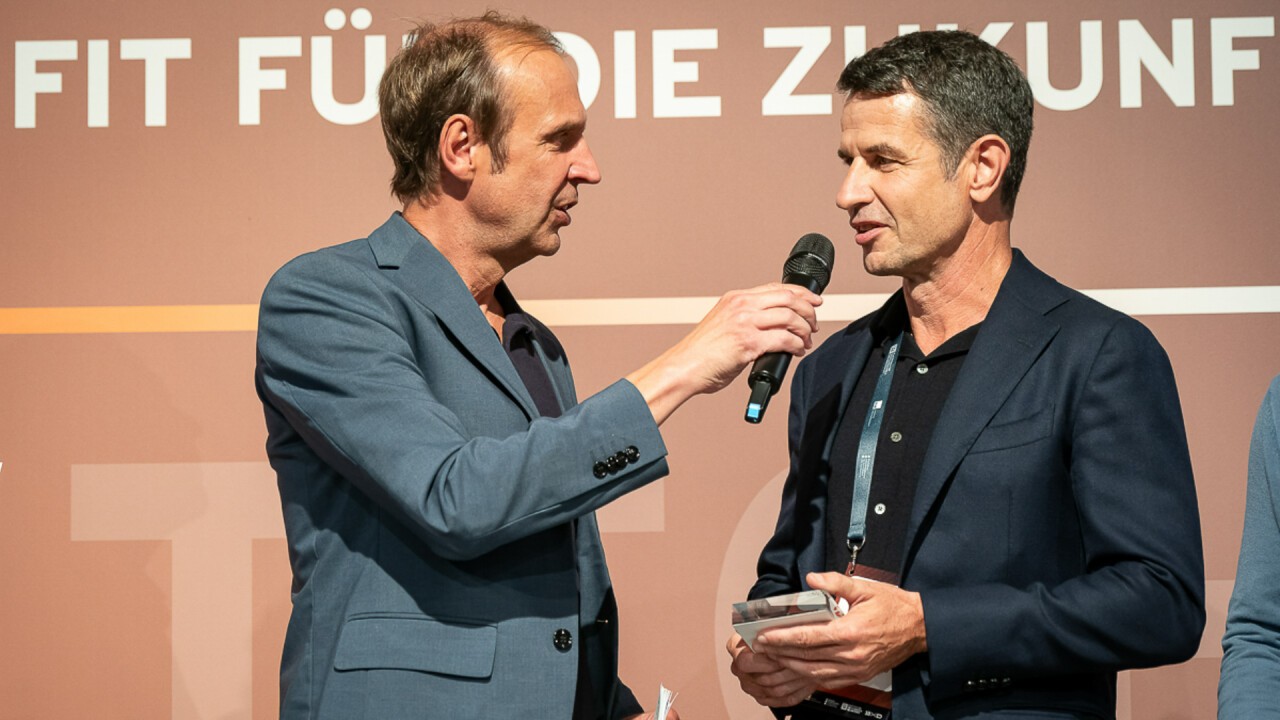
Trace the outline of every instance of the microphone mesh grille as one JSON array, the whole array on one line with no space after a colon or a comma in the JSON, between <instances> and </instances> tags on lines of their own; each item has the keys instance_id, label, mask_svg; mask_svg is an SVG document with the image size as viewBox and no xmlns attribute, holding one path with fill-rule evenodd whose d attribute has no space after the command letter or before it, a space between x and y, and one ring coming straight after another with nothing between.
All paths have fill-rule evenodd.
<instances>
[{"instance_id":1,"label":"microphone mesh grille","mask_svg":"<svg viewBox=\"0 0 1280 720\"><path fill-rule=\"evenodd\" d=\"M784 266L784 275L801 274L814 278L819 283L819 293L829 283L834 260L835 250L831 241L821 234L809 233L800 238L793 248Z\"/></svg>"}]
</instances>

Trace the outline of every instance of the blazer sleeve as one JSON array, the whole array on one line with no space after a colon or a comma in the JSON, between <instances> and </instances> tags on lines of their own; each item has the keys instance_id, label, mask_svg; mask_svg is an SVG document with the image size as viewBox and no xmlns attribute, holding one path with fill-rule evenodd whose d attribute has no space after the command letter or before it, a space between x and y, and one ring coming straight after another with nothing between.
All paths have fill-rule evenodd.
<instances>
[{"instance_id":1,"label":"blazer sleeve","mask_svg":"<svg viewBox=\"0 0 1280 720\"><path fill-rule=\"evenodd\" d=\"M1063 429L1063 452L1081 533L1083 573L1054 584L1034 583L1024 587L990 583L921 590L929 648L927 658L930 694L934 698L958 695L977 669L1013 679L1113 671L1185 661L1197 650L1204 624L1203 556L1195 489L1175 381L1166 354L1148 330L1130 317L1116 319L1087 364L1083 382L1067 402L1074 404ZM1034 483L1037 469L1012 467L1009 472L1026 472Z\"/></svg>"},{"instance_id":2,"label":"blazer sleeve","mask_svg":"<svg viewBox=\"0 0 1280 720\"><path fill-rule=\"evenodd\" d=\"M1244 529L1235 584L1228 611L1218 692L1219 718L1225 720L1264 718L1280 718L1280 599L1280 435L1277 431L1276 416L1280 409L1280 377L1272 382L1257 417L1250 448Z\"/></svg>"},{"instance_id":3,"label":"blazer sleeve","mask_svg":"<svg viewBox=\"0 0 1280 720\"><path fill-rule=\"evenodd\" d=\"M472 437L457 413L484 410L450 407L438 401L430 383L449 382L448 367L434 368L429 382L411 341L405 297L392 295L367 266L318 253L301 257L278 272L263 294L259 322L257 384L260 395L321 459L384 508L398 516L440 556L454 560L472 559L517 539L566 523L666 474L666 449L645 400L631 383L621 380L555 418L536 418L524 430L501 437ZM594 477L593 464L634 445L640 456L603 478ZM468 363L463 348L443 351L449 362ZM439 342L451 342L442 332Z\"/></svg>"}]
</instances>

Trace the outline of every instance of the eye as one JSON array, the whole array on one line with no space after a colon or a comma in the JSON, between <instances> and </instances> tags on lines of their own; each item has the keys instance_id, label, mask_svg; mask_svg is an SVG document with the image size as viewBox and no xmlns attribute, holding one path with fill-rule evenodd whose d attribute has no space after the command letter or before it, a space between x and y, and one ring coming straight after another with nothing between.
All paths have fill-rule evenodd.
<instances>
[{"instance_id":1,"label":"eye","mask_svg":"<svg viewBox=\"0 0 1280 720\"><path fill-rule=\"evenodd\" d=\"M554 133L546 138L545 143L555 148L556 151L565 152L572 149L578 142L582 136L582 132L571 129L567 129Z\"/></svg>"}]
</instances>

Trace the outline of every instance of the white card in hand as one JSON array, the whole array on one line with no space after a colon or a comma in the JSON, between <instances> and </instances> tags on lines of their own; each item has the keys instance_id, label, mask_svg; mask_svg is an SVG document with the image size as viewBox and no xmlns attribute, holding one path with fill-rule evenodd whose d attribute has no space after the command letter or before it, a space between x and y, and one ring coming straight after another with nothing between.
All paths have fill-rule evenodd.
<instances>
[{"instance_id":1,"label":"white card in hand","mask_svg":"<svg viewBox=\"0 0 1280 720\"><path fill-rule=\"evenodd\" d=\"M655 715L656 720L666 720L668 714L676 698L677 693L670 690L660 684L660 691L659 698Z\"/></svg>"}]
</instances>

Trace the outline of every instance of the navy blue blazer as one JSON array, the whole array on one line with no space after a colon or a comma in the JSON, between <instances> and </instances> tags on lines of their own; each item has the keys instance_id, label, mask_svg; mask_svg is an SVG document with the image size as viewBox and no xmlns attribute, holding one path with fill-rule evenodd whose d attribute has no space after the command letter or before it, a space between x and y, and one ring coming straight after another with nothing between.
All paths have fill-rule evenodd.
<instances>
[{"instance_id":1,"label":"navy blue blazer","mask_svg":"<svg viewBox=\"0 0 1280 720\"><path fill-rule=\"evenodd\" d=\"M641 711L629 690L617 679L616 608L593 510L667 473L665 446L643 397L623 380L578 404L564 351L554 341L536 347L565 413L556 419L543 419L472 295L449 262L397 213L369 237L299 257L277 272L263 294L259 324L256 385L266 411L269 460L277 473L293 575L293 607L281 661L281 719L384 720L442 718L571 717L580 649L590 646L592 685L608 718ZM596 476L595 465L630 448L637 457Z\"/></svg>"},{"instance_id":2,"label":"navy blue blazer","mask_svg":"<svg viewBox=\"0 0 1280 720\"><path fill-rule=\"evenodd\" d=\"M894 671L894 719L1012 717L1034 709L1037 717L1114 717L1116 671L1183 661L1196 652L1204 624L1203 558L1195 489L1175 382L1167 356L1149 331L1136 321L1054 281L1018 251L940 415L921 470L900 575L904 588L921 593L929 648ZM805 573L824 570L824 522L830 451L837 422L877 338L871 332L873 314L851 324L799 364L793 383L789 425L790 467L775 533L762 552L752 598L803 590ZM900 291L888 303L903 303Z\"/></svg>"}]
</instances>

